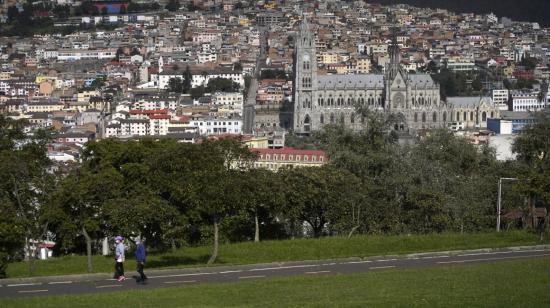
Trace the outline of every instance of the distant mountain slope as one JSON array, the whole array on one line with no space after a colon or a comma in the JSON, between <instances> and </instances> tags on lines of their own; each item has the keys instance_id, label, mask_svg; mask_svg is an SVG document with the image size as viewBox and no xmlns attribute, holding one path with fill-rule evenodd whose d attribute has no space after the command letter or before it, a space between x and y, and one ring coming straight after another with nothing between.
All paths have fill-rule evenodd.
<instances>
[{"instance_id":1,"label":"distant mountain slope","mask_svg":"<svg viewBox=\"0 0 550 308\"><path fill-rule=\"evenodd\" d=\"M459 12L488 13L492 12L501 17L508 17L515 21L525 21L538 22L543 26L550 27L550 0L460 0L369 0L366 2L377 3L388 5L402 3L420 7L441 8Z\"/></svg>"}]
</instances>

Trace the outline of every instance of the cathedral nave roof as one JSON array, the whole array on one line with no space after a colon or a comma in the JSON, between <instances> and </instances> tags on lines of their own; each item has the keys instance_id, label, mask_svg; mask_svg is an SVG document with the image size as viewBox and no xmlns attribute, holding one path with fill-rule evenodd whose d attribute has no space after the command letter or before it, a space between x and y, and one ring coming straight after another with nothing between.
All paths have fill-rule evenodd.
<instances>
[{"instance_id":1,"label":"cathedral nave roof","mask_svg":"<svg viewBox=\"0 0 550 308\"><path fill-rule=\"evenodd\" d=\"M382 89L384 86L384 76L375 74L357 74L353 75L326 75L318 76L318 89L353 89L378 88Z\"/></svg>"}]
</instances>

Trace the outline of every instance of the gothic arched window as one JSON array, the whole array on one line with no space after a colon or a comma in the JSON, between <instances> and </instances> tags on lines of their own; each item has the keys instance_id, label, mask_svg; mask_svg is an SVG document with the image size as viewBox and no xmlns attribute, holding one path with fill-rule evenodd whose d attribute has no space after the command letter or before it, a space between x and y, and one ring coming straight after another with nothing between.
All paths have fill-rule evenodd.
<instances>
[{"instance_id":1,"label":"gothic arched window","mask_svg":"<svg viewBox=\"0 0 550 308\"><path fill-rule=\"evenodd\" d=\"M482 122L486 122L487 118L487 113L484 111L482 114Z\"/></svg>"},{"instance_id":2,"label":"gothic arched window","mask_svg":"<svg viewBox=\"0 0 550 308\"><path fill-rule=\"evenodd\" d=\"M355 115L353 112L350 116L350 123L354 124L355 122Z\"/></svg>"},{"instance_id":3,"label":"gothic arched window","mask_svg":"<svg viewBox=\"0 0 550 308\"><path fill-rule=\"evenodd\" d=\"M424 111L422 114L422 122L425 123L426 121L426 114Z\"/></svg>"},{"instance_id":4,"label":"gothic arched window","mask_svg":"<svg viewBox=\"0 0 550 308\"><path fill-rule=\"evenodd\" d=\"M320 116L320 123L323 124L324 124L324 116L322 113Z\"/></svg>"},{"instance_id":5,"label":"gothic arched window","mask_svg":"<svg viewBox=\"0 0 550 308\"><path fill-rule=\"evenodd\" d=\"M332 112L330 115L330 123L333 124L335 119L334 116L334 115Z\"/></svg>"},{"instance_id":6,"label":"gothic arched window","mask_svg":"<svg viewBox=\"0 0 550 308\"><path fill-rule=\"evenodd\" d=\"M435 112L433 112L432 118L432 122L435 122L433 123L437 122L437 113Z\"/></svg>"},{"instance_id":7,"label":"gothic arched window","mask_svg":"<svg viewBox=\"0 0 550 308\"><path fill-rule=\"evenodd\" d=\"M447 115L446 111L444 112L443 113L443 122L446 122L447 120Z\"/></svg>"}]
</instances>

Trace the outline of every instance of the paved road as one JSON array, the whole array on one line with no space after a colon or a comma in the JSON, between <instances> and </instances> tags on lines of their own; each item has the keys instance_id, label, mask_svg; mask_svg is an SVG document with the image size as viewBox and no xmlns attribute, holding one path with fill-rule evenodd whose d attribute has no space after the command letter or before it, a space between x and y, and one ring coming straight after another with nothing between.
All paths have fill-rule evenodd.
<instances>
[{"instance_id":1,"label":"paved road","mask_svg":"<svg viewBox=\"0 0 550 308\"><path fill-rule=\"evenodd\" d=\"M258 80L260 77L262 67L265 65L266 59L266 54L265 52L267 44L267 40L268 30L261 28L260 31L260 46L259 48L260 52L257 59L254 76L252 76L251 83L248 90L247 96L246 96L243 108L244 108L243 113L243 131L249 134L253 133L254 127L255 110L256 100L258 88Z\"/></svg>"},{"instance_id":2,"label":"paved road","mask_svg":"<svg viewBox=\"0 0 550 308\"><path fill-rule=\"evenodd\" d=\"M531 248L491 251L472 251L452 253L417 254L398 257L377 257L366 259L354 259L302 262L293 262L282 264L271 264L219 267L203 269L188 269L157 271L151 272L147 285L137 284L132 278L122 282L118 282L113 279L101 279L86 281L59 280L2 284L0 279L0 298L13 297L22 297L44 295L76 294L109 292L136 289L149 289L163 287L211 283L232 282L301 275L322 275L345 274L386 270L441 266L447 265L466 265L527 258L550 257L550 247L536 247ZM126 272L130 275L135 272Z\"/></svg>"}]
</instances>

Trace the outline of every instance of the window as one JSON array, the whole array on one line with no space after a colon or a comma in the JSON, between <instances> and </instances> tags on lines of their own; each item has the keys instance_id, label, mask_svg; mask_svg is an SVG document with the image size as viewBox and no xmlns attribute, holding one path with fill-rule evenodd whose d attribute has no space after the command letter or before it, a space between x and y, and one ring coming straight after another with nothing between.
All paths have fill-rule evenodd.
<instances>
[{"instance_id":1,"label":"window","mask_svg":"<svg viewBox=\"0 0 550 308\"><path fill-rule=\"evenodd\" d=\"M437 122L437 114L438 113L434 112L432 118L432 122L435 122L433 123Z\"/></svg>"},{"instance_id":2,"label":"window","mask_svg":"<svg viewBox=\"0 0 550 308\"><path fill-rule=\"evenodd\" d=\"M320 116L320 123L323 124L324 124L324 116L322 113Z\"/></svg>"},{"instance_id":3,"label":"window","mask_svg":"<svg viewBox=\"0 0 550 308\"><path fill-rule=\"evenodd\" d=\"M304 155L304 161L308 161L308 156L306 155Z\"/></svg>"},{"instance_id":4,"label":"window","mask_svg":"<svg viewBox=\"0 0 550 308\"><path fill-rule=\"evenodd\" d=\"M482 121L485 122L487 121L487 113L484 111L482 114Z\"/></svg>"},{"instance_id":5,"label":"window","mask_svg":"<svg viewBox=\"0 0 550 308\"><path fill-rule=\"evenodd\" d=\"M426 115L425 111L422 115L422 123L425 123L426 121Z\"/></svg>"}]
</instances>

